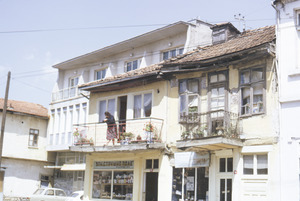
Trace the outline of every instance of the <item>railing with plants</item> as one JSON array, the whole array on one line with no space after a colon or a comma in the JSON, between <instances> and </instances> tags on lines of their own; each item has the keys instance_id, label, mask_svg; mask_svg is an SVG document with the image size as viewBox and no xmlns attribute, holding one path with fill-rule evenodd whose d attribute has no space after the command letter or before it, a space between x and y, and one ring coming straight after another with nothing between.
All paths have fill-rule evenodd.
<instances>
[{"instance_id":1,"label":"railing with plants","mask_svg":"<svg viewBox=\"0 0 300 201\"><path fill-rule=\"evenodd\" d=\"M161 141L161 136L163 124L163 120L156 118L141 118L137 119L129 119L116 121L117 138L115 140L115 145L126 145L136 143L153 143ZM107 142L106 136L107 132L107 124L100 122L98 123L93 123L74 125L74 129L75 129L73 134L74 138L74 145L89 145L102 146L106 144ZM112 145L111 141L108 145Z\"/></svg>"},{"instance_id":2,"label":"railing with plants","mask_svg":"<svg viewBox=\"0 0 300 201\"><path fill-rule=\"evenodd\" d=\"M238 114L232 113L228 111L222 110L215 110L217 111L212 111L204 113L195 113L187 115L180 115L181 133L181 140L192 139L198 139L207 137L218 136L223 136L229 138L239 138L240 131L239 118Z\"/></svg>"}]
</instances>

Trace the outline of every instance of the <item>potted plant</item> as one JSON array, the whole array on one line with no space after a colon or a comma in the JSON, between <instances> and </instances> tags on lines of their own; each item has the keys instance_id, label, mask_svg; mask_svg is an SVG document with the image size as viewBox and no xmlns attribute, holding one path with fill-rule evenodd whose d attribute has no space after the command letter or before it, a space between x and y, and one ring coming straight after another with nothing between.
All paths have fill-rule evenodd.
<instances>
[{"instance_id":1,"label":"potted plant","mask_svg":"<svg viewBox=\"0 0 300 201\"><path fill-rule=\"evenodd\" d=\"M136 137L137 141L141 141L142 139L140 135L139 135Z\"/></svg>"},{"instance_id":2,"label":"potted plant","mask_svg":"<svg viewBox=\"0 0 300 201\"><path fill-rule=\"evenodd\" d=\"M190 137L190 131L184 131L183 133L182 131L181 138L184 140L191 138Z\"/></svg>"}]
</instances>

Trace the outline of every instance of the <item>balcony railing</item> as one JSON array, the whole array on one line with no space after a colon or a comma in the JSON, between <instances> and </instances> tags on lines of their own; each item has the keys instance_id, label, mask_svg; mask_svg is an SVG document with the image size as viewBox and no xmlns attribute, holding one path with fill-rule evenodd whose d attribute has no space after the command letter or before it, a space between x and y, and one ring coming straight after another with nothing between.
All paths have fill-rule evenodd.
<instances>
[{"instance_id":1,"label":"balcony railing","mask_svg":"<svg viewBox=\"0 0 300 201\"><path fill-rule=\"evenodd\" d=\"M80 90L79 88L78 90L78 86L73 87L67 88L66 88L52 93L52 102L54 102L62 100L67 100L67 99L79 97L81 94L88 95L88 92Z\"/></svg>"},{"instance_id":2,"label":"balcony railing","mask_svg":"<svg viewBox=\"0 0 300 201\"><path fill-rule=\"evenodd\" d=\"M163 123L163 119L153 118L141 118L139 119L129 119L116 121L117 139L115 139L115 144L120 145L124 145L136 143L151 143L160 142L161 138ZM107 143L106 135L107 133L107 123L94 123L74 125L75 130L73 134L74 136L74 140L73 145L87 145L102 146Z\"/></svg>"},{"instance_id":3,"label":"balcony railing","mask_svg":"<svg viewBox=\"0 0 300 201\"><path fill-rule=\"evenodd\" d=\"M238 114L236 114L223 110L215 110L217 111L212 111L204 113L195 113L186 115L182 114L180 117L181 131L181 136L182 140L191 139L197 139L215 136L222 136L230 138L239 138L240 131L239 118Z\"/></svg>"}]
</instances>

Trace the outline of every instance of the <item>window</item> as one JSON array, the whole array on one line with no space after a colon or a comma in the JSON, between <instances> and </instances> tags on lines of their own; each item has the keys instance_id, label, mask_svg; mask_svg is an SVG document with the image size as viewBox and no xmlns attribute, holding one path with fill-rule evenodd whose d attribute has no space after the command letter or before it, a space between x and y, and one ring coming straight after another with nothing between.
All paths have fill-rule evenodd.
<instances>
[{"instance_id":1,"label":"window","mask_svg":"<svg viewBox=\"0 0 300 201\"><path fill-rule=\"evenodd\" d=\"M78 85L79 79L79 77L73 77L75 78L70 78L69 81L69 87L73 87Z\"/></svg>"},{"instance_id":2,"label":"window","mask_svg":"<svg viewBox=\"0 0 300 201\"><path fill-rule=\"evenodd\" d=\"M104 199L111 200L132 200L133 186L134 175L133 174L133 161L100 161L94 163L93 182L92 198Z\"/></svg>"},{"instance_id":3,"label":"window","mask_svg":"<svg viewBox=\"0 0 300 201\"><path fill-rule=\"evenodd\" d=\"M249 115L259 113L263 113L264 111L264 89L265 85L264 70L263 68L252 68L254 69L249 69L241 71L240 74L240 79L241 101L241 115Z\"/></svg>"},{"instance_id":4,"label":"window","mask_svg":"<svg viewBox=\"0 0 300 201\"><path fill-rule=\"evenodd\" d=\"M154 169L158 169L159 167L159 159L147 159L146 162L146 169L152 169L150 170Z\"/></svg>"},{"instance_id":5,"label":"window","mask_svg":"<svg viewBox=\"0 0 300 201\"><path fill-rule=\"evenodd\" d=\"M299 30L300 28L300 10L297 10L295 11L296 15L295 13L296 18L296 20L295 18L296 24L295 22L297 30Z\"/></svg>"},{"instance_id":6,"label":"window","mask_svg":"<svg viewBox=\"0 0 300 201\"><path fill-rule=\"evenodd\" d=\"M219 161L219 172L232 172L233 170L233 158L220 158Z\"/></svg>"},{"instance_id":7,"label":"window","mask_svg":"<svg viewBox=\"0 0 300 201\"><path fill-rule=\"evenodd\" d=\"M114 115L115 111L115 99L113 98L114 99L103 100L99 102L99 122L104 122L102 121L106 118L105 117L104 113L107 111L111 114Z\"/></svg>"},{"instance_id":8,"label":"window","mask_svg":"<svg viewBox=\"0 0 300 201\"><path fill-rule=\"evenodd\" d=\"M165 60L176 57L177 56L183 54L184 49L185 48L182 47L178 48L166 51L162 53L163 59L164 60Z\"/></svg>"},{"instance_id":9,"label":"window","mask_svg":"<svg viewBox=\"0 0 300 201\"><path fill-rule=\"evenodd\" d=\"M243 171L244 175L267 175L268 173L268 158L267 154L263 154L265 155L244 155L243 158Z\"/></svg>"},{"instance_id":10,"label":"window","mask_svg":"<svg viewBox=\"0 0 300 201\"><path fill-rule=\"evenodd\" d=\"M148 94L135 95L134 98L134 118L149 117L151 116L152 108L152 93L146 93Z\"/></svg>"},{"instance_id":11,"label":"window","mask_svg":"<svg viewBox=\"0 0 300 201\"><path fill-rule=\"evenodd\" d=\"M188 115L195 114L197 115L199 112L199 79L195 78L196 79L181 80L179 81L179 85L180 113L180 121L186 121L185 119ZM189 121L194 121L191 119L189 119Z\"/></svg>"},{"instance_id":12,"label":"window","mask_svg":"<svg viewBox=\"0 0 300 201\"><path fill-rule=\"evenodd\" d=\"M128 72L139 68L139 60L135 60L133 61L127 62L126 65L126 72Z\"/></svg>"},{"instance_id":13,"label":"window","mask_svg":"<svg viewBox=\"0 0 300 201\"><path fill-rule=\"evenodd\" d=\"M39 146L38 145L38 141L39 131L38 129L30 129L29 132L29 139L28 146L35 147Z\"/></svg>"},{"instance_id":14,"label":"window","mask_svg":"<svg viewBox=\"0 0 300 201\"><path fill-rule=\"evenodd\" d=\"M106 75L107 69L107 68L101 70L95 71L95 80L97 80L104 79Z\"/></svg>"},{"instance_id":15,"label":"window","mask_svg":"<svg viewBox=\"0 0 300 201\"><path fill-rule=\"evenodd\" d=\"M73 77L75 78L70 78L69 81L69 93L67 90L63 93L67 93L67 92L70 94L64 94L64 98L71 97L75 97L77 94L77 86L79 82L79 77Z\"/></svg>"}]
</instances>

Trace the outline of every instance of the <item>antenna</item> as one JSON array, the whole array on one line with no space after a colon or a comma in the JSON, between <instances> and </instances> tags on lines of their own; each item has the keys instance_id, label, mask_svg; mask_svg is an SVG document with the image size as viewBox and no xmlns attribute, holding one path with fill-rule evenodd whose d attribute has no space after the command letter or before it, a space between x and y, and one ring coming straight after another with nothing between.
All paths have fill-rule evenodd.
<instances>
[{"instance_id":1,"label":"antenna","mask_svg":"<svg viewBox=\"0 0 300 201\"><path fill-rule=\"evenodd\" d=\"M243 16L239 13L238 15L234 15L234 18L239 21L239 28L241 31L241 20L243 23L243 30L244 32L246 27L245 22L245 17Z\"/></svg>"}]
</instances>

